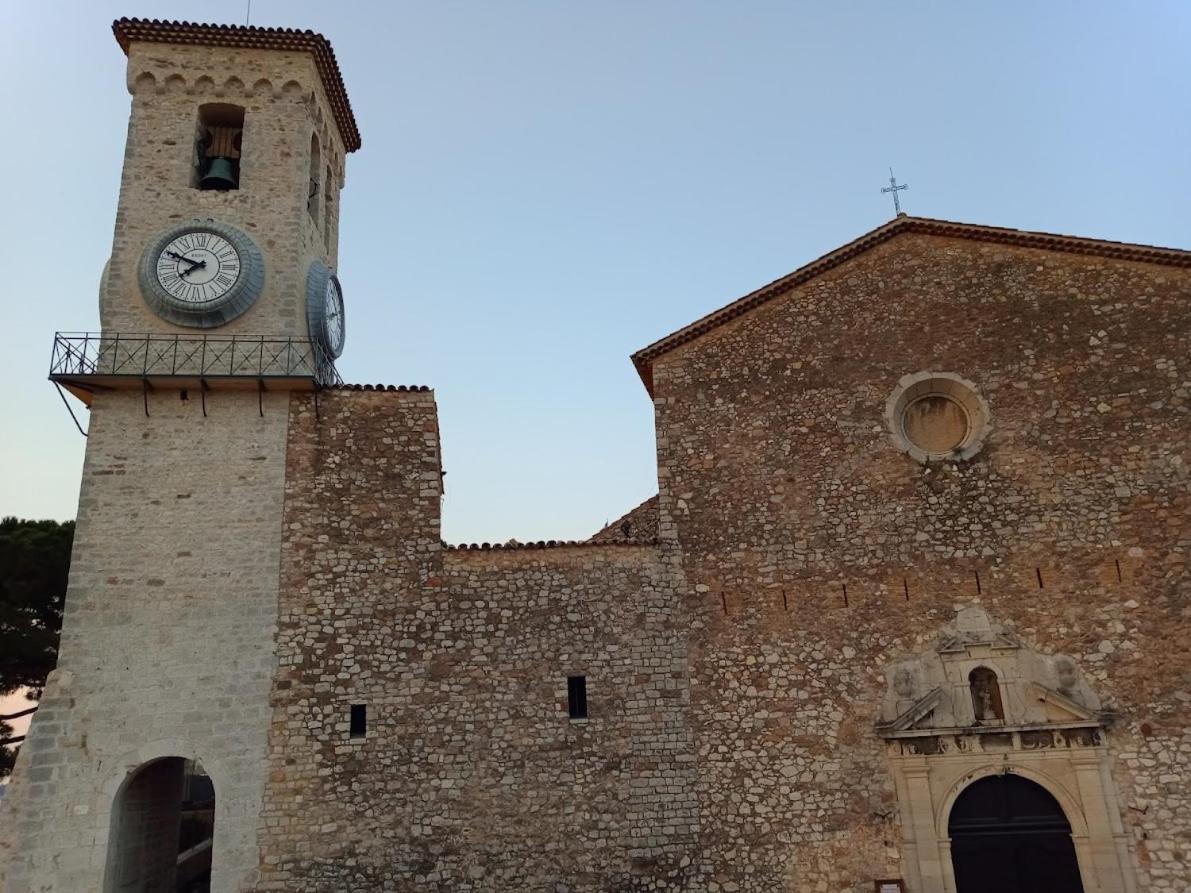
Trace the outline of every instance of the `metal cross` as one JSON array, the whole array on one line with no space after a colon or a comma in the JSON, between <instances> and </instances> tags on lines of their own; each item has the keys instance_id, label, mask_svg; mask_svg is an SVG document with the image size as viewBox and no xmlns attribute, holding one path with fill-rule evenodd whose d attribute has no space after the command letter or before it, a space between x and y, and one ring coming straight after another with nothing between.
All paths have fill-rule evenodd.
<instances>
[{"instance_id":1,"label":"metal cross","mask_svg":"<svg viewBox=\"0 0 1191 893\"><path fill-rule=\"evenodd\" d=\"M897 184L896 180L893 174L892 168L890 168L890 186L881 188L881 194L891 193L893 197L896 216L902 215L898 193L899 190L908 189L908 184Z\"/></svg>"}]
</instances>

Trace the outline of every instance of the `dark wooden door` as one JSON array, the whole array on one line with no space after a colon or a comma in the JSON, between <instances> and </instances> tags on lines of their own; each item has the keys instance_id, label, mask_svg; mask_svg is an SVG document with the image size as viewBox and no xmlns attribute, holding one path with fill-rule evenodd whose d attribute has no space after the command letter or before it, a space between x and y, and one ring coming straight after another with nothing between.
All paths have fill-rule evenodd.
<instances>
[{"instance_id":1,"label":"dark wooden door","mask_svg":"<svg viewBox=\"0 0 1191 893\"><path fill-rule=\"evenodd\" d=\"M1084 893L1081 881L1069 824L1057 801L1042 787L1017 775L1008 774L981 778L962 792L953 809L948 823L958 893Z\"/></svg>"}]
</instances>

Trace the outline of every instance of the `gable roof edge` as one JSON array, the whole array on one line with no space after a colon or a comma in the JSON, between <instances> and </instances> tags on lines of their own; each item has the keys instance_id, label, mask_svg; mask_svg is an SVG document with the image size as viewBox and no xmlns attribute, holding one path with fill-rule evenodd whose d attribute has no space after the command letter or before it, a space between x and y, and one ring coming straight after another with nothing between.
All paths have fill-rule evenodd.
<instances>
[{"instance_id":1,"label":"gable roof edge","mask_svg":"<svg viewBox=\"0 0 1191 893\"><path fill-rule=\"evenodd\" d=\"M650 396L654 394L652 365L654 360L869 250L902 233L914 233L975 240L1032 248L1181 267L1191 267L1191 251L1185 250L996 227L903 215L818 258L790 273L709 314L632 354L631 358Z\"/></svg>"}]
</instances>

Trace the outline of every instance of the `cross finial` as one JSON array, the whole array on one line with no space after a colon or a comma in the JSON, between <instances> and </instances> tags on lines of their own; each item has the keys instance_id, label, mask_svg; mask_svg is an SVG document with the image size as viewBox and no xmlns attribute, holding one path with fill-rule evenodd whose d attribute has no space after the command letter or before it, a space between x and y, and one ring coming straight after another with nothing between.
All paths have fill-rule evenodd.
<instances>
[{"instance_id":1,"label":"cross finial","mask_svg":"<svg viewBox=\"0 0 1191 893\"><path fill-rule=\"evenodd\" d=\"M892 167L890 171L889 187L884 187L880 190L882 194L891 193L894 201L895 213L898 216L902 216L898 194L899 190L908 189L908 184L897 184L896 180L893 174Z\"/></svg>"}]
</instances>

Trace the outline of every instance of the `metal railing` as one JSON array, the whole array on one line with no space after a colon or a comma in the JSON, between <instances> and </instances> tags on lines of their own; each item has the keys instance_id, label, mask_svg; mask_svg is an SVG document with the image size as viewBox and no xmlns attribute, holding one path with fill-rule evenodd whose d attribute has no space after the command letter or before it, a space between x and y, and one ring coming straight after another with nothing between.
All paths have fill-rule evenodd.
<instances>
[{"instance_id":1,"label":"metal railing","mask_svg":"<svg viewBox=\"0 0 1191 893\"><path fill-rule=\"evenodd\" d=\"M191 334L64 333L55 334L49 377L55 380L110 376L144 379L152 377L179 376L205 379L228 378L310 378L322 387L343 383L331 358L318 343L306 339L276 336Z\"/></svg>"}]
</instances>

